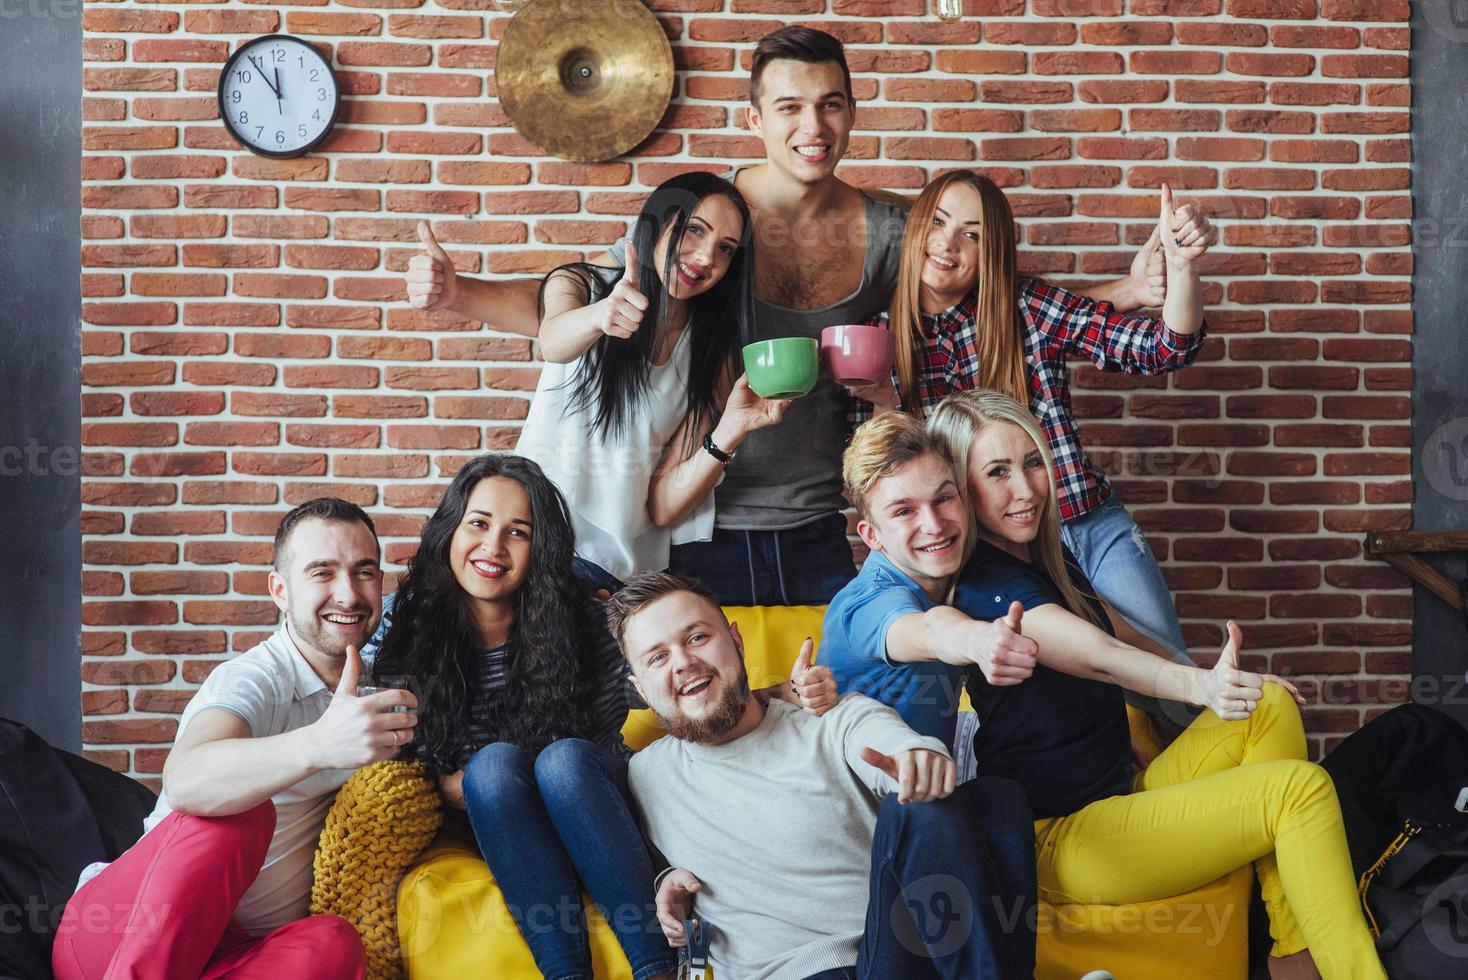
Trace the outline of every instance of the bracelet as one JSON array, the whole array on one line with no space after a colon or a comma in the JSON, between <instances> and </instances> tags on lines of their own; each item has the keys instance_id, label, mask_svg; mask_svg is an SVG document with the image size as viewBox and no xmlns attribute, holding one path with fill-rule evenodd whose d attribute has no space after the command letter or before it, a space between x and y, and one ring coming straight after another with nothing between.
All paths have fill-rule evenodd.
<instances>
[{"instance_id":1,"label":"bracelet","mask_svg":"<svg viewBox=\"0 0 1468 980\"><path fill-rule=\"evenodd\" d=\"M705 433L702 444L702 448L710 455L722 464L726 465L733 460L735 452L727 452L718 447L713 441L711 431Z\"/></svg>"}]
</instances>

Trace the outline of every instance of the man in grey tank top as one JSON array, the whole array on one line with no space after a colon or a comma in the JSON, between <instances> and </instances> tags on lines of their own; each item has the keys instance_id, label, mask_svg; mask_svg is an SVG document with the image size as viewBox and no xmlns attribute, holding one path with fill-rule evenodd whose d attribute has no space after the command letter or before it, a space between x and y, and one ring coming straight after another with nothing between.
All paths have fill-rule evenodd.
<instances>
[{"instance_id":1,"label":"man in grey tank top","mask_svg":"<svg viewBox=\"0 0 1468 980\"><path fill-rule=\"evenodd\" d=\"M853 128L855 107L844 50L837 38L809 27L785 27L765 36L756 47L751 72L747 124L764 142L766 162L726 174L748 202L755 220L756 321L751 331L756 339L798 336L818 338L825 326L862 322L886 309L896 286L907 202L892 193L859 190L834 175ZM791 404L781 424L754 432L732 455L716 495L716 527L712 540L673 547L670 571L705 582L725 605L824 605L856 574L843 513L840 465L846 439L845 390L824 376L810 393ZM446 309L531 337L537 333L536 280L486 282L456 275L447 256L425 227L419 231L428 251L413 260L406 280L411 303L421 309ZM1134 281L1126 278L1084 289L1085 294L1127 310L1136 308ZM592 262L621 266L625 238ZM714 445L718 459L731 455Z\"/></svg>"}]
</instances>

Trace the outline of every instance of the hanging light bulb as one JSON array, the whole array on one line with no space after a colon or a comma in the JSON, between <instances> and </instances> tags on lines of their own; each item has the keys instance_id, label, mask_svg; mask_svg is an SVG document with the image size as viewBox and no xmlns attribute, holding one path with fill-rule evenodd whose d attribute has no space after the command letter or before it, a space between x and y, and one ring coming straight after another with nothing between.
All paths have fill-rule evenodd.
<instances>
[{"instance_id":1,"label":"hanging light bulb","mask_svg":"<svg viewBox=\"0 0 1468 980\"><path fill-rule=\"evenodd\" d=\"M963 0L934 0L935 11L941 20L951 22L961 20L963 12Z\"/></svg>"},{"instance_id":2,"label":"hanging light bulb","mask_svg":"<svg viewBox=\"0 0 1468 980\"><path fill-rule=\"evenodd\" d=\"M513 13L517 11L526 4L530 0L492 0L493 5L500 11L508 13Z\"/></svg>"}]
</instances>

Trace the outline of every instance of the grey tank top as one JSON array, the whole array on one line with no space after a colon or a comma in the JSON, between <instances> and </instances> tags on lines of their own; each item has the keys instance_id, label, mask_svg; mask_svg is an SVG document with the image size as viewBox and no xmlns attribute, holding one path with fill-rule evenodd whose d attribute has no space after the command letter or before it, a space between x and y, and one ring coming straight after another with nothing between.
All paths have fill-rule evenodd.
<instances>
[{"instance_id":1,"label":"grey tank top","mask_svg":"<svg viewBox=\"0 0 1468 980\"><path fill-rule=\"evenodd\" d=\"M847 439L845 390L823 374L813 391L791 403L781 423L752 433L739 448L716 492L716 527L734 530L781 530L797 527L842 510L846 505L841 486L841 460ZM897 280L906 210L863 191L867 236L861 283L855 292L827 307L810 310L794 310L757 299L754 337L761 339L801 336L818 339L825 326L862 322L888 308ZM623 263L625 237L608 250L616 262ZM736 170L722 175L732 182Z\"/></svg>"}]
</instances>

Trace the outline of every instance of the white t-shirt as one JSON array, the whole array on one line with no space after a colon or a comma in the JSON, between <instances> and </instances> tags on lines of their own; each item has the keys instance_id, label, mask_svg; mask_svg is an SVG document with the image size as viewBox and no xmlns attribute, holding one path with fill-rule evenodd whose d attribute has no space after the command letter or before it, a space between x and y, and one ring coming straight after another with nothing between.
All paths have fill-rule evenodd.
<instances>
[{"instance_id":1,"label":"white t-shirt","mask_svg":"<svg viewBox=\"0 0 1468 980\"><path fill-rule=\"evenodd\" d=\"M917 748L948 755L940 740L915 734L889 706L851 693L820 719L784 701L772 700L758 729L723 745L702 745L665 736L631 757L628 779L649 839L671 864L692 872L704 886L696 899L700 915L714 926L710 956L716 977L743 980L794 980L855 965L868 909L872 843L882 796L897 789L895 781L860 758L867 746L890 756Z\"/></svg>"},{"instance_id":2,"label":"white t-shirt","mask_svg":"<svg viewBox=\"0 0 1468 980\"><path fill-rule=\"evenodd\" d=\"M617 436L593 431L591 415L576 409L570 396L583 358L564 364L545 363L515 453L533 459L567 499L575 531L576 554L622 581L641 571L660 571L668 567L670 545L711 539L714 523L714 493L710 493L681 523L667 529L654 526L647 511L650 481L665 447L685 418L692 330L684 329L664 364L650 366L647 395L636 407Z\"/></svg>"},{"instance_id":3,"label":"white t-shirt","mask_svg":"<svg viewBox=\"0 0 1468 980\"><path fill-rule=\"evenodd\" d=\"M279 735L310 725L320 718L331 702L332 693L296 648L283 627L249 652L216 667L184 709L178 734L204 709L225 709L237 715L249 725L252 738ZM351 776L351 770L328 770L315 773L272 797L278 819L261 871L236 907L234 921L253 935L262 935L308 914L315 850L327 813L340 786ZM164 793L143 826L145 835L153 830L172 810ZM78 889L107 866L99 863L88 866L81 874Z\"/></svg>"}]
</instances>

